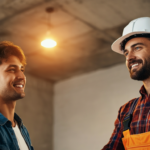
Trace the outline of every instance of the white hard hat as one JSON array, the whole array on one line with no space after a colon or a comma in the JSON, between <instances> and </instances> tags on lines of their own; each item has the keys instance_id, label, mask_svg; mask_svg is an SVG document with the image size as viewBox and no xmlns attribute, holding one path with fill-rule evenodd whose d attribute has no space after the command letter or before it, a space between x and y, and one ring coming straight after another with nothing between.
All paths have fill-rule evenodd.
<instances>
[{"instance_id":1,"label":"white hard hat","mask_svg":"<svg viewBox=\"0 0 150 150\"><path fill-rule=\"evenodd\" d=\"M149 33L150 35L150 17L140 17L142 18L138 18L132 21L124 28L123 32L122 37L119 38L113 43L111 47L113 51L117 52L118 53L123 54L123 52L121 50L121 45L122 41L123 41L127 38L133 35L141 34L145 33Z\"/></svg>"}]
</instances>

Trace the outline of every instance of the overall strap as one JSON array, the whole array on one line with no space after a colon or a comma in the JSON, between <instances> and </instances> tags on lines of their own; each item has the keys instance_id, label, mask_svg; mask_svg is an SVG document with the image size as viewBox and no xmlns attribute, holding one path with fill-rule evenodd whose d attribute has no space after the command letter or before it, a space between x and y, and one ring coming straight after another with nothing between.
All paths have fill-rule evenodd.
<instances>
[{"instance_id":1,"label":"overall strap","mask_svg":"<svg viewBox=\"0 0 150 150\"><path fill-rule=\"evenodd\" d=\"M132 120L132 114L137 104L139 98L136 98L131 106L129 111L125 117L123 121L124 130L122 131L128 130L130 128L130 124Z\"/></svg>"}]
</instances>

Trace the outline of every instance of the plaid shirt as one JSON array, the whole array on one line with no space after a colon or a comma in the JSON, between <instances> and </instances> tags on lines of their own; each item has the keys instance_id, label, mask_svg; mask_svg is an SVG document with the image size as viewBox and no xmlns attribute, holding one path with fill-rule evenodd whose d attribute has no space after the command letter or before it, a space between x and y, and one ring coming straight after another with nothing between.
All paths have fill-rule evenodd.
<instances>
[{"instance_id":1,"label":"plaid shirt","mask_svg":"<svg viewBox=\"0 0 150 150\"><path fill-rule=\"evenodd\" d=\"M145 89L143 85L140 90L140 92L141 96L140 96L134 111L133 113L133 117L130 126L130 134L134 134L143 133L149 131L150 131L150 96L148 97ZM123 122L124 118L128 112L132 104L135 99L133 99L127 103L120 108L119 111L118 116L115 122L115 128L109 141L108 144L104 146L102 150L124 150L123 143L122 144L123 130Z\"/></svg>"}]
</instances>

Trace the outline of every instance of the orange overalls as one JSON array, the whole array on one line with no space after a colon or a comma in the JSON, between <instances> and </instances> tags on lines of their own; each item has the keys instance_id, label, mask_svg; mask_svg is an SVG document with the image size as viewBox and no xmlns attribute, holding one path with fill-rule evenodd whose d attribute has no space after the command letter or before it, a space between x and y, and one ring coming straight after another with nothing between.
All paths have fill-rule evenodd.
<instances>
[{"instance_id":1,"label":"orange overalls","mask_svg":"<svg viewBox=\"0 0 150 150\"><path fill-rule=\"evenodd\" d=\"M129 130L127 130L123 132L124 138L122 138L123 143L125 150L150 150L150 132L147 132L138 134L130 135L130 134Z\"/></svg>"},{"instance_id":2,"label":"orange overalls","mask_svg":"<svg viewBox=\"0 0 150 150\"><path fill-rule=\"evenodd\" d=\"M124 138L122 138L123 143L125 150L150 150L150 132L147 132L138 134L130 135L129 126L130 128L130 123L132 119L132 114L137 103L138 99L136 99L133 103L130 109L128 114L125 118L123 122L124 127L124 131L123 132Z\"/></svg>"}]
</instances>

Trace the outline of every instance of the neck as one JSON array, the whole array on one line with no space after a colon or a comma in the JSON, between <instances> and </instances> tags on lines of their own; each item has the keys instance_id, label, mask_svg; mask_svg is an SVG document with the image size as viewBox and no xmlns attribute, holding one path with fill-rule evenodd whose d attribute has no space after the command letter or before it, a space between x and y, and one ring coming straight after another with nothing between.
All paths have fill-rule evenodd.
<instances>
[{"instance_id":1,"label":"neck","mask_svg":"<svg viewBox=\"0 0 150 150\"><path fill-rule=\"evenodd\" d=\"M0 100L0 113L1 113L10 121L11 121L13 128L15 126L14 115L16 103L16 101L13 101L5 102L2 100Z\"/></svg>"}]
</instances>

